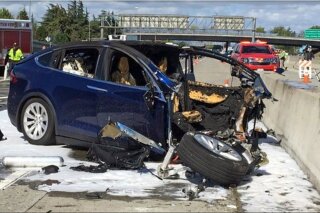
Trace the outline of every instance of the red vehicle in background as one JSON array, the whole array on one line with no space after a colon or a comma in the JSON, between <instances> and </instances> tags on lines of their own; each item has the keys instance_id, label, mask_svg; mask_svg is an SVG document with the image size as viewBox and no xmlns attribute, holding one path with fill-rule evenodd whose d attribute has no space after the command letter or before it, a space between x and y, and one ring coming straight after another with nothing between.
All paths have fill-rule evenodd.
<instances>
[{"instance_id":1,"label":"red vehicle in background","mask_svg":"<svg viewBox=\"0 0 320 213\"><path fill-rule=\"evenodd\" d=\"M7 19L0 19L0 76L3 76L4 64L5 58L7 53L13 45L14 42L16 42L18 46L22 51L25 57L26 56L33 52L32 51L32 24L30 20Z\"/></svg>"},{"instance_id":2,"label":"red vehicle in background","mask_svg":"<svg viewBox=\"0 0 320 213\"><path fill-rule=\"evenodd\" d=\"M266 42L241 42L234 47L234 51L231 55L231 57L237 60L242 63L249 68L253 70L264 71L276 71L280 66L280 62L278 57L275 53Z\"/></svg>"}]
</instances>

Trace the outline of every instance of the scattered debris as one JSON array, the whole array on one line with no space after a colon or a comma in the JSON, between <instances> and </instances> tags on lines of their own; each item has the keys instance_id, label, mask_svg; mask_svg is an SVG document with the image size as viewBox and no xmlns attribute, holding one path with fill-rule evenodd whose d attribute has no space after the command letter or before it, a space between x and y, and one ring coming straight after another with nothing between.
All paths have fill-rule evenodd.
<instances>
[{"instance_id":1,"label":"scattered debris","mask_svg":"<svg viewBox=\"0 0 320 213\"><path fill-rule=\"evenodd\" d=\"M48 185L51 186L54 184L60 184L61 182L57 180L53 180L49 179L47 180L42 182L42 184Z\"/></svg>"},{"instance_id":2,"label":"scattered debris","mask_svg":"<svg viewBox=\"0 0 320 213\"><path fill-rule=\"evenodd\" d=\"M1 130L0 128L0 141L8 140L6 139L8 138L4 137L4 135Z\"/></svg>"},{"instance_id":3,"label":"scattered debris","mask_svg":"<svg viewBox=\"0 0 320 213\"><path fill-rule=\"evenodd\" d=\"M2 162L5 167L43 167L51 165L60 166L62 166L64 161L64 160L62 157L58 156L7 156L9 157L4 157L2 158Z\"/></svg>"},{"instance_id":4,"label":"scattered debris","mask_svg":"<svg viewBox=\"0 0 320 213\"><path fill-rule=\"evenodd\" d=\"M91 166L80 165L75 167L71 167L69 168L75 171L83 171L93 173L102 173L106 172L109 168L110 167L106 164L102 163L97 166L89 165Z\"/></svg>"},{"instance_id":5,"label":"scattered debris","mask_svg":"<svg viewBox=\"0 0 320 213\"><path fill-rule=\"evenodd\" d=\"M47 175L53 173L57 173L59 171L59 167L55 165L48 165L50 166L46 166L42 168L42 171L45 172L43 173Z\"/></svg>"},{"instance_id":6,"label":"scattered debris","mask_svg":"<svg viewBox=\"0 0 320 213\"><path fill-rule=\"evenodd\" d=\"M191 90L189 93L189 95L190 99L207 103L211 104L215 104L223 102L227 97L228 96L222 96L218 94L213 94L215 93L208 95L205 94L201 91Z\"/></svg>"},{"instance_id":7,"label":"scattered debris","mask_svg":"<svg viewBox=\"0 0 320 213\"><path fill-rule=\"evenodd\" d=\"M87 155L89 160L108 165L108 167L113 167L125 169L137 169L143 167L143 162L145 158L149 156L150 152L150 146L162 152L166 152L160 146L150 139L133 130L118 122L112 123L114 122L109 121L109 123L102 128L98 136L98 143L93 143L89 150Z\"/></svg>"},{"instance_id":8,"label":"scattered debris","mask_svg":"<svg viewBox=\"0 0 320 213\"><path fill-rule=\"evenodd\" d=\"M187 188L182 189L182 192L185 193L185 197L187 197L190 201L194 199L199 197L199 193L205 190L205 187L204 186L200 184L200 185L185 187Z\"/></svg>"}]
</instances>

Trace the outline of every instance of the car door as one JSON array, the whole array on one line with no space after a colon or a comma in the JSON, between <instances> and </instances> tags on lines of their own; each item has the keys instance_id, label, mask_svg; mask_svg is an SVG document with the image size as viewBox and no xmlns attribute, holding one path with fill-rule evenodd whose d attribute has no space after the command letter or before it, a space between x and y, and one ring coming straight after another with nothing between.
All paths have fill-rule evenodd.
<instances>
[{"instance_id":1,"label":"car door","mask_svg":"<svg viewBox=\"0 0 320 213\"><path fill-rule=\"evenodd\" d=\"M119 122L152 139L157 142L164 143L166 139L166 125L167 116L166 107L166 102L161 91L151 76L150 72L145 64L141 64L137 58L133 56L136 51L132 49L133 53L128 54L122 51L111 48L108 48L104 57L104 62L100 70L100 77L101 81L91 88L99 91L97 113L98 123L101 129L110 121ZM111 77L117 66L117 60L120 57L127 57L129 61L130 72L135 79L137 85L129 85L112 81ZM151 90L155 90L151 93L154 94L154 103L152 107L148 106L145 99L146 95Z\"/></svg>"},{"instance_id":2,"label":"car door","mask_svg":"<svg viewBox=\"0 0 320 213\"><path fill-rule=\"evenodd\" d=\"M57 72L52 72L54 76L47 76L51 79L53 87L51 93L54 100L56 112L57 122L56 128L57 130L57 135L88 142L92 142L96 140L99 129L96 114L96 110L99 99L97 91L93 90L89 85L94 85L95 80L94 77L101 49L92 47L88 48L80 47L82 48L71 48L60 51L61 57Z\"/></svg>"}]
</instances>

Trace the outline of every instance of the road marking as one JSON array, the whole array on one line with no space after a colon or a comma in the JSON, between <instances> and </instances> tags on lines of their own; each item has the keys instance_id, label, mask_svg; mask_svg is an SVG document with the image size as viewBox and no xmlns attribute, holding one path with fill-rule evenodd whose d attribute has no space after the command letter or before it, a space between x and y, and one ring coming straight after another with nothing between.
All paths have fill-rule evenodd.
<instances>
[{"instance_id":1,"label":"road marking","mask_svg":"<svg viewBox=\"0 0 320 213\"><path fill-rule=\"evenodd\" d=\"M3 100L8 98L8 96L4 97L0 97L0 100Z\"/></svg>"},{"instance_id":2,"label":"road marking","mask_svg":"<svg viewBox=\"0 0 320 213\"><path fill-rule=\"evenodd\" d=\"M0 181L0 190L4 190L5 189L16 182L20 179L32 171L29 170L19 170L15 171L15 172L11 174L3 180Z\"/></svg>"}]
</instances>

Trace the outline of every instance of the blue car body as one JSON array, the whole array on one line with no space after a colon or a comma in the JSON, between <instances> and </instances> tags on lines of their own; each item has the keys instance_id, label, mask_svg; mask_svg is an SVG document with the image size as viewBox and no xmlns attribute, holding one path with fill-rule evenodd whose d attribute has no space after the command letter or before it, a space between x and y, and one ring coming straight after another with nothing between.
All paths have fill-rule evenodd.
<instances>
[{"instance_id":1,"label":"blue car body","mask_svg":"<svg viewBox=\"0 0 320 213\"><path fill-rule=\"evenodd\" d=\"M48 104L54 119L54 132L58 143L85 145L96 142L98 133L110 120L120 122L145 136L161 144L165 144L168 138L169 118L170 113L166 97L180 84L165 76L152 61L138 50L140 45L130 46L123 42L100 41L100 42L81 43L69 44L44 50L31 56L17 64L11 72L11 80L8 101L8 114L12 123L22 132L21 112L26 102L32 98L41 98ZM110 75L113 65L113 59L121 55L129 56L132 64L139 72L136 79L142 81L135 86L116 83L110 80ZM81 75L65 72L61 68L66 58L76 55L86 56L89 52L87 63L91 70L90 77ZM243 67L247 71L242 73L240 77L250 79L257 88L256 92L268 97L271 95L257 74ZM205 50L196 50L206 56L213 56L220 60L236 65L243 66L237 62L225 56ZM146 95L152 89L153 101L151 110L147 103Z\"/></svg>"},{"instance_id":2,"label":"blue car body","mask_svg":"<svg viewBox=\"0 0 320 213\"><path fill-rule=\"evenodd\" d=\"M21 111L24 104L27 100L33 97L39 97L45 100L50 106L54 114L55 122L55 134L61 140L74 139L78 142L96 142L98 133L106 124L110 120L114 120L122 123L132 128L136 131L148 137L161 143L165 143L167 135L166 129L167 121L166 101L163 92L160 88L172 89L175 84L158 70L156 66L147 58L136 50L128 46L117 43L110 42L99 42L85 47L100 49L99 58L97 63L96 74L103 71L102 64L104 59L108 60L105 56L107 49L111 47L119 49L130 56L142 65L154 89L155 99L154 110L148 110L147 106L144 99L144 94L150 89L146 86L138 86L134 87L95 78L88 78L72 74L68 74L58 69L51 68L39 63L39 58L44 57L47 53L62 51L69 48L75 48L76 46L68 46L49 49L28 58L15 66L12 75L14 75L15 83L11 82L8 103L8 113L11 121L21 132L20 117Z\"/></svg>"}]
</instances>

